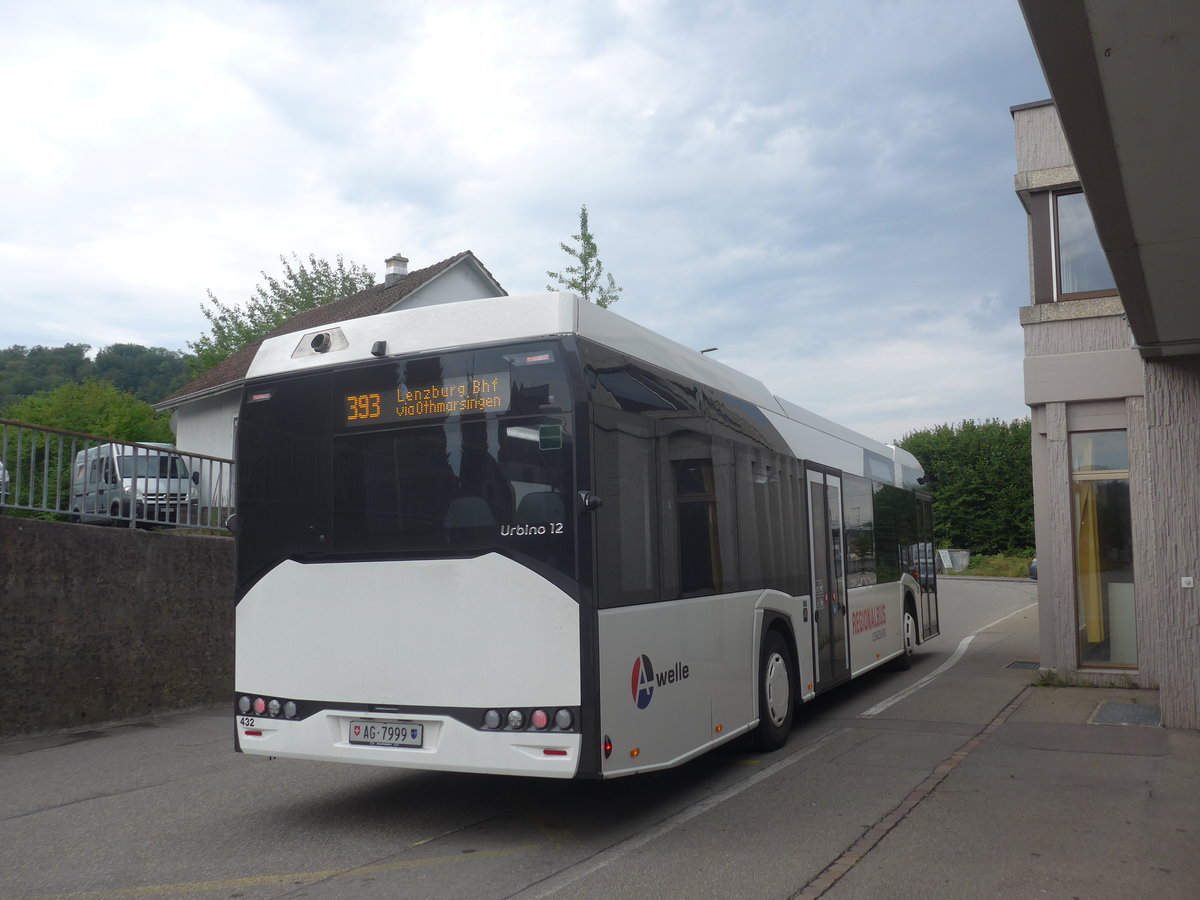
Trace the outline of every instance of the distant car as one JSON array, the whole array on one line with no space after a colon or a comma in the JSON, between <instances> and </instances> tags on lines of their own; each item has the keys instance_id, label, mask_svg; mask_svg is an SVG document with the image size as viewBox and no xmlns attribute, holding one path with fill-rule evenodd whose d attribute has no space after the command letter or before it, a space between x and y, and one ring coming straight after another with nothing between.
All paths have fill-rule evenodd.
<instances>
[{"instance_id":1,"label":"distant car","mask_svg":"<svg viewBox=\"0 0 1200 900\"><path fill-rule=\"evenodd\" d=\"M1029 571L1029 578L1036 581L1038 577L1038 561L1036 557L1031 560Z\"/></svg>"}]
</instances>

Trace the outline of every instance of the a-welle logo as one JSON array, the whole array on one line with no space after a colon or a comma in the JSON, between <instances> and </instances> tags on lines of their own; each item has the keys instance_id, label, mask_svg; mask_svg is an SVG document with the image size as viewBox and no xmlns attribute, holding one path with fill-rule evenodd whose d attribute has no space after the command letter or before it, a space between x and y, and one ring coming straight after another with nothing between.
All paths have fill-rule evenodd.
<instances>
[{"instance_id":1,"label":"a-welle logo","mask_svg":"<svg viewBox=\"0 0 1200 900\"><path fill-rule=\"evenodd\" d=\"M689 678L689 666L677 660L671 668L656 674L648 655L642 653L633 663L631 678L631 695L638 709L644 709L648 707L652 699L655 687L664 687Z\"/></svg>"}]
</instances>

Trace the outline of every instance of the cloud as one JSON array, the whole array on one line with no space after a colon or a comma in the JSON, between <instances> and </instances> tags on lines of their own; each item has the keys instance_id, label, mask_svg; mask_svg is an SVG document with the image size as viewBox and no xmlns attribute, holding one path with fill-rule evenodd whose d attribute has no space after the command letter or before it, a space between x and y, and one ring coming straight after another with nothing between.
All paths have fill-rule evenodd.
<instances>
[{"instance_id":1,"label":"cloud","mask_svg":"<svg viewBox=\"0 0 1200 900\"><path fill-rule=\"evenodd\" d=\"M586 201L604 263L626 290L616 310L691 346L721 345L720 355L800 404L886 440L919 426L968 417L1021 415L1017 307L1027 302L1024 215L1013 196L1010 105L1046 95L1019 12L1009 0L833 3L607 2L289 4L254 0L202 4L115 2L15 6L0 40L0 79L16 85L0 156L0 343L130 342L181 349L207 327L199 309L208 288L227 303L247 298L281 253L343 255L381 274L383 258L399 249L418 267L471 248L511 292L541 291Z\"/></svg>"}]
</instances>

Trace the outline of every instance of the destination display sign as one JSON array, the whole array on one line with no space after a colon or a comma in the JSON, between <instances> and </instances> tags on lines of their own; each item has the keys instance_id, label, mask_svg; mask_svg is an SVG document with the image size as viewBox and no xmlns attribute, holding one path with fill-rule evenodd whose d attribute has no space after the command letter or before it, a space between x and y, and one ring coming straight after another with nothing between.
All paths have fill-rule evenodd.
<instances>
[{"instance_id":1,"label":"destination display sign","mask_svg":"<svg viewBox=\"0 0 1200 900\"><path fill-rule=\"evenodd\" d=\"M450 378L430 383L383 388L345 395L339 399L339 412L346 426L356 426L479 413L502 413L507 411L511 403L511 388L510 373L504 372L467 377Z\"/></svg>"}]
</instances>

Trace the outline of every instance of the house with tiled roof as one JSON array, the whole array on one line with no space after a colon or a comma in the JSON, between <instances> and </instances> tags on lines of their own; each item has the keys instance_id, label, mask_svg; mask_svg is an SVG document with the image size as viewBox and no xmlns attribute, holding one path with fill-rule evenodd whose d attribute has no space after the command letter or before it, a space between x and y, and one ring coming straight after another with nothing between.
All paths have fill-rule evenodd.
<instances>
[{"instance_id":1,"label":"house with tiled roof","mask_svg":"<svg viewBox=\"0 0 1200 900\"><path fill-rule=\"evenodd\" d=\"M386 271L384 282L359 292L299 313L267 334L264 338L302 331L332 323L392 311L481 298L507 296L507 292L469 249L422 269L409 272L407 259L398 253L385 261ZM171 424L177 447L188 452L224 458L233 458L234 430L245 376L261 343L261 339L238 351L156 405L155 410L171 412Z\"/></svg>"}]
</instances>

